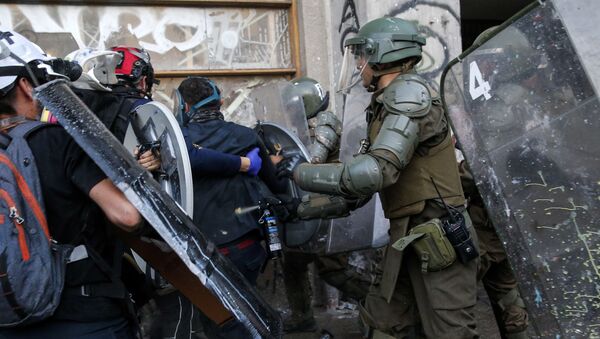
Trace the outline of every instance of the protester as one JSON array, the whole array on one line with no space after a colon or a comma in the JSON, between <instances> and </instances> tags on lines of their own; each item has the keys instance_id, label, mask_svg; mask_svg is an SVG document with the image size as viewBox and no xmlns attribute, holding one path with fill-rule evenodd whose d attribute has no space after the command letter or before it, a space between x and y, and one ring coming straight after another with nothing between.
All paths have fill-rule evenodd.
<instances>
[{"instance_id":1,"label":"protester","mask_svg":"<svg viewBox=\"0 0 600 339\"><path fill-rule=\"evenodd\" d=\"M235 215L234 210L239 207L253 206L264 200L264 195L270 191L282 194L285 190L285 182L276 178L274 165L271 163L263 143L254 130L225 120L220 110L222 103L220 90L213 81L202 77L190 77L179 85L178 90L183 101L184 111L189 121L182 129L189 149L200 148L208 148L229 154L240 155L259 147L263 165L257 177L240 174L232 176L208 175L194 171L194 222L205 235L216 244L220 252L229 258L247 280L254 285L268 255L261 244L264 234L258 221L260 217L257 212ZM220 333L226 338L243 337L248 335L238 322Z\"/></svg>"},{"instance_id":2,"label":"protester","mask_svg":"<svg viewBox=\"0 0 600 339\"><path fill-rule=\"evenodd\" d=\"M64 130L57 124L46 124L31 131L26 140L33 154L38 168L42 194L44 198L50 235L57 243L84 246L87 257L67 264L65 283L60 303L53 316L41 322L22 327L0 329L0 336L32 338L71 338L76 337L97 338L115 337L124 338L134 338L135 327L128 312L130 301L119 275L121 258L123 246L115 236L114 231L105 227L104 216L113 224L128 232L136 231L142 226L143 220L135 208ZM18 60L10 56L0 60L0 119L3 132L27 121L39 119L42 108L33 95L34 84L50 80L53 70L46 66L38 67L49 59L40 48L17 33L1 31L2 41L11 51L30 65L36 71L31 75Z\"/></svg>"}]
</instances>

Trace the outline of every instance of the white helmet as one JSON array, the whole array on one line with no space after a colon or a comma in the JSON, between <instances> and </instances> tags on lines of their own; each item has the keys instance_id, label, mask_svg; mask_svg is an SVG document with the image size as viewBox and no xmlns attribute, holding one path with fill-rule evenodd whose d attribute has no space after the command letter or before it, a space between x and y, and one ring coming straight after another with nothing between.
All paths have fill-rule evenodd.
<instances>
[{"instance_id":1,"label":"white helmet","mask_svg":"<svg viewBox=\"0 0 600 339\"><path fill-rule=\"evenodd\" d=\"M64 58L67 60L77 62L82 68L82 76L72 84L79 88L106 91L112 91L107 85L113 85L119 83L115 73L115 69L120 62L122 57L120 53L112 51L101 51L91 48L84 48L72 52Z\"/></svg>"},{"instance_id":2,"label":"white helmet","mask_svg":"<svg viewBox=\"0 0 600 339\"><path fill-rule=\"evenodd\" d=\"M55 58L48 57L41 48L18 33L14 31L0 31L0 97L4 95L13 88L18 76L28 76L23 62L28 63L36 78L44 78L48 75L61 76L63 75L55 73L49 63Z\"/></svg>"}]
</instances>

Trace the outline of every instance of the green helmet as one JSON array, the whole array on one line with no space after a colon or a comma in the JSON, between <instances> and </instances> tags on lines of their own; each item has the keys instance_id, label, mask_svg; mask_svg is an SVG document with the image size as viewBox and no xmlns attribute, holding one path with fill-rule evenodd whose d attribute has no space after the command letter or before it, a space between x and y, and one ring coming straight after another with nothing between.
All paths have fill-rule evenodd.
<instances>
[{"instance_id":1,"label":"green helmet","mask_svg":"<svg viewBox=\"0 0 600 339\"><path fill-rule=\"evenodd\" d=\"M365 57L370 66L381 64L391 63L414 57L419 61L422 56L422 46L425 45L425 38L419 35L416 25L411 22L395 17L387 17L373 20L362 26L355 37L347 39L344 43L344 47L351 47L354 55L361 55Z\"/></svg>"},{"instance_id":2,"label":"green helmet","mask_svg":"<svg viewBox=\"0 0 600 339\"><path fill-rule=\"evenodd\" d=\"M302 98L306 116L309 119L315 116L320 112L328 108L329 102L329 95L317 81L311 78L305 77L292 79L290 82L292 86L291 89L292 94Z\"/></svg>"}]
</instances>

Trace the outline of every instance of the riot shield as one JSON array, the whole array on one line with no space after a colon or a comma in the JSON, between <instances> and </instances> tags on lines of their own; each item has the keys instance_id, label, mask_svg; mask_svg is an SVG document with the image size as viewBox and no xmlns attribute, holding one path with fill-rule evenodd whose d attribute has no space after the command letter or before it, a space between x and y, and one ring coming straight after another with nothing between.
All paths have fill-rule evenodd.
<instances>
[{"instance_id":1,"label":"riot shield","mask_svg":"<svg viewBox=\"0 0 600 339\"><path fill-rule=\"evenodd\" d=\"M221 301L222 305L238 319L249 331L252 337L280 338L282 334L281 318L247 281L229 260L225 258L207 238L197 228L192 221L152 177L149 172L140 167L128 152L93 113L75 95L64 80L56 80L35 88L35 96L54 113L62 126L126 196L140 213L166 242L183 264L182 270L187 272L195 278L194 283L201 283Z\"/></svg>"},{"instance_id":2,"label":"riot shield","mask_svg":"<svg viewBox=\"0 0 600 339\"><path fill-rule=\"evenodd\" d=\"M281 127L285 128L298 138L302 144L307 145L310 143L308 128L304 107L301 98L292 94L291 85L286 81L281 82L271 82L265 85L255 88L250 95L254 106L256 119L261 121L274 123Z\"/></svg>"},{"instance_id":3,"label":"riot shield","mask_svg":"<svg viewBox=\"0 0 600 339\"><path fill-rule=\"evenodd\" d=\"M176 119L169 109L159 102L153 101L136 108L130 117L130 123L127 129L124 141L124 147L132 151L137 144L154 144L159 151L161 162L160 173L154 177L161 186L181 207L189 216L193 218L193 183L189 157L183 135Z\"/></svg>"},{"instance_id":4,"label":"riot shield","mask_svg":"<svg viewBox=\"0 0 600 339\"><path fill-rule=\"evenodd\" d=\"M283 233L284 244L289 248L295 249L299 249L305 252L314 253L323 252L327 242L323 238L318 236L320 227L327 228L328 221L316 220L289 222L285 223ZM264 138L265 143L271 148L280 148L293 149L297 151L307 159L310 158L307 150L298 137L285 128L271 122L260 122L258 127ZM292 180L288 180L288 186L285 195L294 198L300 198L307 193L296 186Z\"/></svg>"},{"instance_id":5,"label":"riot shield","mask_svg":"<svg viewBox=\"0 0 600 339\"><path fill-rule=\"evenodd\" d=\"M533 4L448 65L442 77L443 98L456 135L496 229L504 244L530 315L532 327L540 337L598 337L600 333L600 181L600 102L589 74L598 74L599 69L589 69L598 61L586 62L582 59L600 55L596 29L582 30L577 27L593 27L596 17L586 14L600 12L600 2L588 1L577 11L571 3L560 0ZM560 11L564 7L571 12ZM572 37L581 40L574 43Z\"/></svg>"},{"instance_id":6,"label":"riot shield","mask_svg":"<svg viewBox=\"0 0 600 339\"><path fill-rule=\"evenodd\" d=\"M389 241L389 221L384 215L379 195L375 194L369 202L360 208L354 211L347 217L332 220L331 232L329 236L332 240L329 249L331 253L370 248L378 248L386 245ZM361 140L367 136L367 126L364 109L369 105L371 98L371 93L367 92L362 86L354 86L346 98L340 151L340 161L349 161L359 151Z\"/></svg>"},{"instance_id":7,"label":"riot shield","mask_svg":"<svg viewBox=\"0 0 600 339\"><path fill-rule=\"evenodd\" d=\"M379 201L376 197L366 205L355 211L349 217L329 220L315 220L285 224L284 240L288 248L295 249L308 253L325 254L331 254L384 246L388 240L388 234L389 222L384 218ZM277 94L281 96L280 100L270 99L264 102L278 102L284 111L283 118L281 113L266 110L262 114L267 120L261 126L265 141L270 149L274 149L273 145L278 144L279 147L295 148L309 158L305 146L311 143L308 130L304 108L301 98L293 96L288 83L276 85L277 91L272 88L263 94L272 96ZM307 194L291 182L288 194L297 198ZM362 113L363 118L358 120L363 121L362 133L355 133L357 126L350 126L348 135L365 135L364 113ZM348 143L342 143L342 152L350 153ZM358 139L354 145L360 144ZM343 137L347 133L343 131ZM303 140L302 136L306 136Z\"/></svg>"}]
</instances>

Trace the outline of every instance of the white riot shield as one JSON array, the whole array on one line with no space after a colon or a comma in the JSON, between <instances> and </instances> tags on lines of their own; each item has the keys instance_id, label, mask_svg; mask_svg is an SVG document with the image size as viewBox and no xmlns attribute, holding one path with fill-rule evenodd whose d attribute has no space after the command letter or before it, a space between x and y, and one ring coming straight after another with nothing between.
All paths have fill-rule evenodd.
<instances>
[{"instance_id":1,"label":"white riot shield","mask_svg":"<svg viewBox=\"0 0 600 339\"><path fill-rule=\"evenodd\" d=\"M600 336L600 135L600 103L598 94L600 43L596 27L597 16L591 13L600 13L600 1L584 1L575 5L572 1L556 0L533 4L527 11L505 23L486 41L471 48L449 64L442 78L443 98L456 135L496 229L504 244L530 315L532 327L541 338L590 338Z\"/></svg>"},{"instance_id":2,"label":"white riot shield","mask_svg":"<svg viewBox=\"0 0 600 339\"><path fill-rule=\"evenodd\" d=\"M133 150L135 146L145 143L159 142L159 149L161 161L161 171L155 177L162 187L180 206L189 216L193 218L193 187L192 174L189 157L183 135L176 119L169 109L164 104L153 101L136 108L131 117L124 141L124 146L129 150Z\"/></svg>"}]
</instances>

